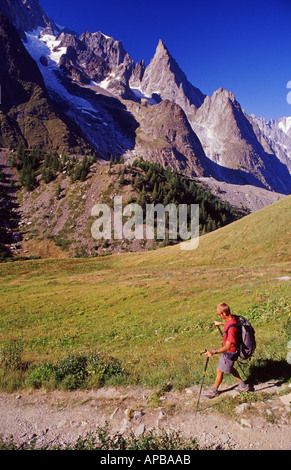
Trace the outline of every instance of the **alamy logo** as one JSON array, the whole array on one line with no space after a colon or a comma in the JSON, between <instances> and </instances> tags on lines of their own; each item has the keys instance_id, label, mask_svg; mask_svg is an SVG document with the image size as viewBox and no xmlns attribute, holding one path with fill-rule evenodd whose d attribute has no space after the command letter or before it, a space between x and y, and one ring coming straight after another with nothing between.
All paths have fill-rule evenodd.
<instances>
[{"instance_id":1,"label":"alamy logo","mask_svg":"<svg viewBox=\"0 0 291 470\"><path fill-rule=\"evenodd\" d=\"M193 204L189 205L185 204L169 204L165 206L161 204L146 204L145 213L145 218L143 209L139 204L133 203L127 204L123 209L122 196L116 196L114 199L113 209L106 204L97 204L92 207L91 216L98 218L93 222L91 229L92 237L97 240L104 239L111 239L120 240L124 238L131 240L135 238L141 240L145 239L150 240L164 240L167 233L170 240L189 241L180 245L181 250L193 250L197 248L199 243L199 204ZM190 224L188 219L190 216Z\"/></svg>"},{"instance_id":2,"label":"alamy logo","mask_svg":"<svg viewBox=\"0 0 291 470\"><path fill-rule=\"evenodd\" d=\"M289 91L287 95L287 103L290 104L291 104L291 91ZM289 81L288 82L286 88L289 89L291 89L291 80Z\"/></svg>"}]
</instances>

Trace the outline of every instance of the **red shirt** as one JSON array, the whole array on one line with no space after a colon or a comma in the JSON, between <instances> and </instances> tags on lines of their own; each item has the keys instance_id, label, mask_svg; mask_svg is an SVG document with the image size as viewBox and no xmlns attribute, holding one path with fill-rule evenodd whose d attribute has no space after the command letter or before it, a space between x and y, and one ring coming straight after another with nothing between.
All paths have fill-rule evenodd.
<instances>
[{"instance_id":1,"label":"red shirt","mask_svg":"<svg viewBox=\"0 0 291 470\"><path fill-rule=\"evenodd\" d=\"M230 352L234 352L238 349L239 345L239 328L237 327L233 327L229 328L230 325L234 324L238 324L236 317L231 317L231 319L226 322L224 326L223 335L223 347L226 343L227 342L231 342L231 346L229 350Z\"/></svg>"}]
</instances>

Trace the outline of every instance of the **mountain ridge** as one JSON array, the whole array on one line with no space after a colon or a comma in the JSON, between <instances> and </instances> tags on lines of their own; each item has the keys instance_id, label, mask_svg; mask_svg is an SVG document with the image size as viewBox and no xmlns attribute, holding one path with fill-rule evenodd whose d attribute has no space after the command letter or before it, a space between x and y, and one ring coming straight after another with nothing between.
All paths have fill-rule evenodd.
<instances>
[{"instance_id":1,"label":"mountain ridge","mask_svg":"<svg viewBox=\"0 0 291 470\"><path fill-rule=\"evenodd\" d=\"M55 109L63 109L66 120L72 124L102 158L109 159L110 155L131 160L140 151L146 158L155 159L192 177L211 176L220 181L244 185L249 184L286 194L291 192L291 177L285 162L276 155L276 147L272 146L257 122L245 113L232 92L220 88L210 97L191 84L161 38L154 55L147 68L142 60L136 64L124 49L122 43L98 31L94 33L87 31L79 35L67 28L61 29L44 13L36 0L29 0L25 2L26 12L37 4L35 21L39 24L39 31L29 32L28 20L21 23L27 29L23 43L41 71ZM163 125L159 126L160 132L150 143L148 137L153 134L152 119L161 120L159 103L167 100L174 103L182 109L191 127L180 141L178 154L175 149L178 140L172 138L173 128L180 129L182 112L173 113L173 119L179 119L174 125L167 117ZM9 9L10 1L0 2L1 10ZM190 157L185 157L184 152L191 147ZM170 151L165 152L165 140ZM152 116L147 121L145 115ZM197 166L197 156L201 161ZM24 0L17 0L20 5Z\"/></svg>"},{"instance_id":2,"label":"mountain ridge","mask_svg":"<svg viewBox=\"0 0 291 470\"><path fill-rule=\"evenodd\" d=\"M251 114L251 119L257 124L261 131L265 136L270 146L276 154L281 162L286 165L291 174L291 117L285 117L274 120L275 119L271 119L267 121L264 117L258 118Z\"/></svg>"},{"instance_id":3,"label":"mountain ridge","mask_svg":"<svg viewBox=\"0 0 291 470\"><path fill-rule=\"evenodd\" d=\"M18 0L0 0L0 10L17 29L22 39L25 39L25 31L32 31L40 27L44 28L49 27L52 31L60 32L60 28L56 24L52 18L46 13L40 5L38 0L30 0L26 1Z\"/></svg>"}]
</instances>

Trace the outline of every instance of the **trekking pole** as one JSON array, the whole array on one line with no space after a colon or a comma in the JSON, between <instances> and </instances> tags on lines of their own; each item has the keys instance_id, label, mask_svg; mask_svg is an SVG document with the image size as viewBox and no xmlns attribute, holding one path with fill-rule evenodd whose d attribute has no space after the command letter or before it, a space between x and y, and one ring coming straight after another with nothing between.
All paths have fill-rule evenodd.
<instances>
[{"instance_id":1,"label":"trekking pole","mask_svg":"<svg viewBox=\"0 0 291 470\"><path fill-rule=\"evenodd\" d=\"M200 389L198 399L197 401L196 412L197 413L200 400L200 398L203 386L205 376L208 363L209 359L207 356L205 366L203 374L203 376ZM207 350L205 348L205 352L204 350L200 355L204 354Z\"/></svg>"},{"instance_id":2,"label":"trekking pole","mask_svg":"<svg viewBox=\"0 0 291 470\"><path fill-rule=\"evenodd\" d=\"M222 337L223 337L223 331L222 333L221 329L219 325L215 326L217 327ZM212 323L211 323L210 327L214 326L216 324Z\"/></svg>"}]
</instances>

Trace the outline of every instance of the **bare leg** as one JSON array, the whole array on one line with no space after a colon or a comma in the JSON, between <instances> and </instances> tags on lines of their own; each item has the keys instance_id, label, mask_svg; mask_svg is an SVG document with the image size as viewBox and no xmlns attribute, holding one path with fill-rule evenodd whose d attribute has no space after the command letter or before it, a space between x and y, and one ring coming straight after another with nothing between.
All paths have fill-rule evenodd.
<instances>
[{"instance_id":1,"label":"bare leg","mask_svg":"<svg viewBox=\"0 0 291 470\"><path fill-rule=\"evenodd\" d=\"M220 385L223 379L223 372L219 369L217 369L217 373L214 385L218 390L218 388Z\"/></svg>"}]
</instances>

